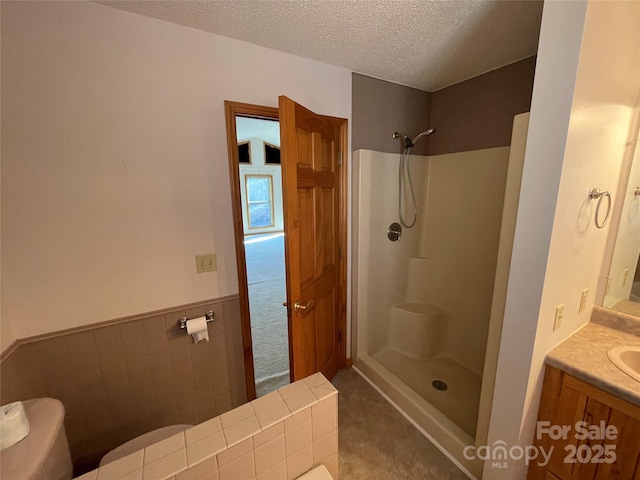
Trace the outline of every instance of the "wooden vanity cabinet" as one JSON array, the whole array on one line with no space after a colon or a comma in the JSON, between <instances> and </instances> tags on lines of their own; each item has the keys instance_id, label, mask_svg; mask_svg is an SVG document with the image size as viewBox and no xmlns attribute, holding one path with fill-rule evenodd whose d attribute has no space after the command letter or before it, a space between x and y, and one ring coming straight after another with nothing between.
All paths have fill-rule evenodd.
<instances>
[{"instance_id":1,"label":"wooden vanity cabinet","mask_svg":"<svg viewBox=\"0 0 640 480\"><path fill-rule=\"evenodd\" d=\"M534 446L548 451L553 447L549 463L545 466L538 466L538 458L530 462L528 476L528 480L562 480L577 479L581 480L600 479L640 480L640 407L634 405L572 376L547 364L537 422L549 422L550 426L568 426L570 430L564 439L557 429L554 438L550 434L534 435ZM604 430L592 431L591 436L600 438L588 439L578 439L575 435L584 436L585 429L604 426L614 426L617 430L616 439L606 438ZM603 461L615 451L616 460L612 462ZM575 424L582 421L586 422L576 431ZM566 460L576 459L575 463L570 463ZM609 429L609 437L613 436L612 429Z\"/></svg>"}]
</instances>

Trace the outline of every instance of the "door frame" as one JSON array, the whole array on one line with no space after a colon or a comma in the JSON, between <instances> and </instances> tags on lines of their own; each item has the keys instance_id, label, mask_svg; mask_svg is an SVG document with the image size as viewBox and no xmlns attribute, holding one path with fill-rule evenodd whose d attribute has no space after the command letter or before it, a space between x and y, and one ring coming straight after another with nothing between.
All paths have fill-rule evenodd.
<instances>
[{"instance_id":1,"label":"door frame","mask_svg":"<svg viewBox=\"0 0 640 480\"><path fill-rule=\"evenodd\" d=\"M238 164L236 116L240 116L279 121L279 108L224 100L232 210L238 281L239 296L247 397L249 401L256 398L255 374L252 342L246 260L244 245L244 233ZM340 242L338 296L340 311L336 334L339 340L338 356L339 368L345 368L351 365L346 356L347 272L348 182L348 127L346 119L340 126L340 149L343 161L338 170L338 181L340 210L339 223L339 234ZM292 362L291 332L291 315L287 314L288 328L289 361ZM292 376L293 369L289 368Z\"/></svg>"}]
</instances>

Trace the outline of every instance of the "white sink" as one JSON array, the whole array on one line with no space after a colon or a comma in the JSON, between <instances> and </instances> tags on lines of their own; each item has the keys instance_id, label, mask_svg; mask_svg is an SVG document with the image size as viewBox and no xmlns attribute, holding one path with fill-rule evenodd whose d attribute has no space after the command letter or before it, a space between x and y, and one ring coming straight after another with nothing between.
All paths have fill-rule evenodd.
<instances>
[{"instance_id":1,"label":"white sink","mask_svg":"<svg viewBox=\"0 0 640 480\"><path fill-rule=\"evenodd\" d=\"M610 360L619 368L640 383L640 346L621 346L610 349L607 353Z\"/></svg>"}]
</instances>

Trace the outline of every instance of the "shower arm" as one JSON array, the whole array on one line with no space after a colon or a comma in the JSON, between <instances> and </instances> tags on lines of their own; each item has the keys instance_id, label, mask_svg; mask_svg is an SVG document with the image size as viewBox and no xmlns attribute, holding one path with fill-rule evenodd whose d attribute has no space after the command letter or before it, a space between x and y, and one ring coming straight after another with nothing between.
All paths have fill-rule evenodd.
<instances>
[{"instance_id":1,"label":"shower arm","mask_svg":"<svg viewBox=\"0 0 640 480\"><path fill-rule=\"evenodd\" d=\"M410 150L425 136L429 136L436 132L436 128L429 128L429 129L420 133L412 139L407 135L403 133L395 131L392 138L396 139L401 138L405 144L405 151Z\"/></svg>"}]
</instances>

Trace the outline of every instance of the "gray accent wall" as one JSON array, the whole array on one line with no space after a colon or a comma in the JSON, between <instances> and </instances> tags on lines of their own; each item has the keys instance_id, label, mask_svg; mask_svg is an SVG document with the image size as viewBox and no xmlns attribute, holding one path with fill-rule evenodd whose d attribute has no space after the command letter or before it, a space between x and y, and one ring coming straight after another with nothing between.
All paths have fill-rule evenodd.
<instances>
[{"instance_id":1,"label":"gray accent wall","mask_svg":"<svg viewBox=\"0 0 640 480\"><path fill-rule=\"evenodd\" d=\"M354 73L352 77L352 149L367 149L390 153L401 153L403 143L392 138L393 131L399 131L413 136L434 126L438 132L420 142L414 149L412 153L435 155L510 145L514 116L530 110L536 57L534 56L434 92L427 92Z\"/></svg>"},{"instance_id":2,"label":"gray accent wall","mask_svg":"<svg viewBox=\"0 0 640 480\"><path fill-rule=\"evenodd\" d=\"M510 145L514 116L530 111L536 56L528 58L473 78L431 93L430 120L439 131L430 138L429 154L434 155Z\"/></svg>"},{"instance_id":3,"label":"gray accent wall","mask_svg":"<svg viewBox=\"0 0 640 480\"><path fill-rule=\"evenodd\" d=\"M399 153L403 150L401 141L392 137L395 130L404 133L412 137L429 128L429 118L430 94L427 92L359 74L353 72L352 77L352 150L366 149L389 153ZM428 142L422 140L412 151L416 154L427 154Z\"/></svg>"}]
</instances>

